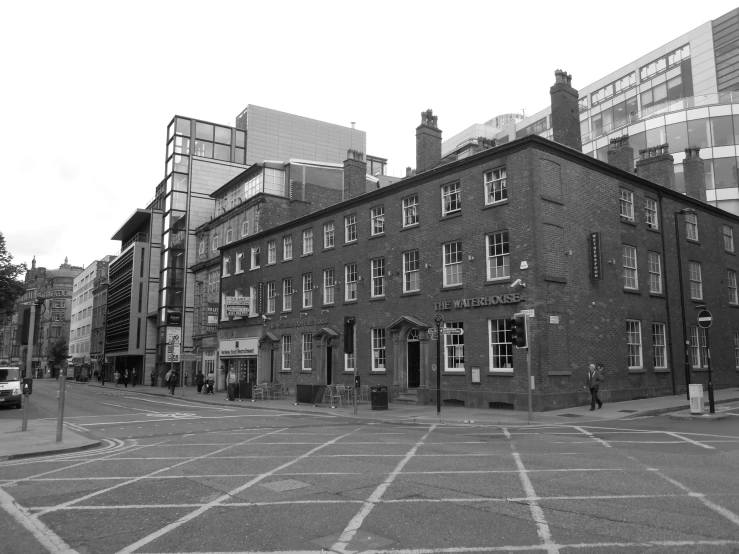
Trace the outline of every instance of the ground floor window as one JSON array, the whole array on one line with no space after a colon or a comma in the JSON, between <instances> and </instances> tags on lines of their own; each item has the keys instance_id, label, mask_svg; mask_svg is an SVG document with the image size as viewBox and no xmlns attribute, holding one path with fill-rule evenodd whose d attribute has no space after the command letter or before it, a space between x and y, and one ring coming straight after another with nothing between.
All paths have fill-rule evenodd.
<instances>
[{"instance_id":1,"label":"ground floor window","mask_svg":"<svg viewBox=\"0 0 739 554\"><path fill-rule=\"evenodd\" d=\"M627 343L628 353L628 369L638 369L642 368L641 328L641 322L636 320L627 320L626 323Z\"/></svg>"},{"instance_id":2,"label":"ground floor window","mask_svg":"<svg viewBox=\"0 0 739 554\"><path fill-rule=\"evenodd\" d=\"M289 335L283 335L281 340L282 360L282 370L291 370L291 363L290 359L291 355L291 340L293 338Z\"/></svg>"},{"instance_id":3,"label":"ground floor window","mask_svg":"<svg viewBox=\"0 0 739 554\"><path fill-rule=\"evenodd\" d=\"M355 365L356 359L355 355L356 349L356 326L353 325L351 326L352 332L353 353L344 353L345 365L344 370L347 372L353 372L355 369Z\"/></svg>"},{"instance_id":4,"label":"ground floor window","mask_svg":"<svg viewBox=\"0 0 739 554\"><path fill-rule=\"evenodd\" d=\"M707 368L708 364L707 350L706 346L705 329L694 326L689 326L690 342L691 362L692 368Z\"/></svg>"},{"instance_id":5,"label":"ground floor window","mask_svg":"<svg viewBox=\"0 0 739 554\"><path fill-rule=\"evenodd\" d=\"M460 335L444 334L444 367L445 371L453 371L464 372L464 335ZM444 324L444 328L454 328L463 329L463 322L450 322Z\"/></svg>"},{"instance_id":6,"label":"ground floor window","mask_svg":"<svg viewBox=\"0 0 739 554\"><path fill-rule=\"evenodd\" d=\"M488 321L489 333L489 367L490 371L502 371L513 372L513 347L511 343L511 333L510 320L505 318L500 319L492 319Z\"/></svg>"},{"instance_id":7,"label":"ground floor window","mask_svg":"<svg viewBox=\"0 0 739 554\"><path fill-rule=\"evenodd\" d=\"M739 331L734 331L734 348L735 364L735 368L739 370Z\"/></svg>"},{"instance_id":8,"label":"ground floor window","mask_svg":"<svg viewBox=\"0 0 739 554\"><path fill-rule=\"evenodd\" d=\"M661 323L652 323L653 346L654 354L653 356L655 368L667 368L666 351L666 337L665 324Z\"/></svg>"},{"instance_id":9,"label":"ground floor window","mask_svg":"<svg viewBox=\"0 0 739 554\"><path fill-rule=\"evenodd\" d=\"M372 371L384 371L385 369L386 356L385 339L385 329L381 328L377 329L372 329Z\"/></svg>"},{"instance_id":10,"label":"ground floor window","mask_svg":"<svg viewBox=\"0 0 739 554\"><path fill-rule=\"evenodd\" d=\"M313 341L313 337L311 333L306 333L302 335L302 370L312 370L312 357Z\"/></svg>"}]
</instances>

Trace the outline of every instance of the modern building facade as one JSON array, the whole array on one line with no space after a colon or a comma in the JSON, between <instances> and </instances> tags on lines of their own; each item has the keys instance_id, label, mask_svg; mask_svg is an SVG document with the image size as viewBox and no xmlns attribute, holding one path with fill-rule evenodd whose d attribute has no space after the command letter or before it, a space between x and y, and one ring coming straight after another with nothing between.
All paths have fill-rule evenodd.
<instances>
[{"instance_id":1,"label":"modern building facade","mask_svg":"<svg viewBox=\"0 0 739 554\"><path fill-rule=\"evenodd\" d=\"M739 227L739 217L705 202L703 161L695 148L683 157L687 195L675 190L674 158L664 146L644 152L633 174L633 151L626 140L611 144L610 164L582 153L576 91L569 76L559 71L552 92L553 141L532 134L495 146L491 141L461 159L442 158L441 134L432 111L424 112L417 131L417 173L395 185L345 197L344 201L222 245L217 363L235 368L248 380L320 385L352 382L355 368L363 383L388 385L392 395L412 393L422 403L443 399L468 406L525 409L527 400L526 353L511 346L511 316L528 310L535 411L588 403L590 395L582 388L589 363L604 363L606 400L685 393L687 383L707 382L706 333L697 325L694 307L707 306L715 316L711 329L713 381L717 389L735 385L739 372L739 323L734 235ZM462 329L464 334L441 334L441 357L437 362L432 330L439 316L444 327ZM344 188L351 190L351 172L344 171ZM436 389L437 371L441 371L441 390ZM345 327L346 318L354 318L354 326Z\"/></svg>"},{"instance_id":2,"label":"modern building facade","mask_svg":"<svg viewBox=\"0 0 739 554\"><path fill-rule=\"evenodd\" d=\"M641 150L667 143L674 159L677 190L684 191L684 176L681 170L685 147L697 146L704 161L706 197L714 206L739 215L739 173L737 167L739 140L739 48L736 39L739 34L739 8L703 24L579 90L578 106L583 153L607 162L607 153L611 139L627 135L634 150L634 162ZM491 136L499 143L531 134L552 138L551 108L547 108ZM453 138L443 146L445 156L463 143ZM472 142L478 137L465 137Z\"/></svg>"}]
</instances>

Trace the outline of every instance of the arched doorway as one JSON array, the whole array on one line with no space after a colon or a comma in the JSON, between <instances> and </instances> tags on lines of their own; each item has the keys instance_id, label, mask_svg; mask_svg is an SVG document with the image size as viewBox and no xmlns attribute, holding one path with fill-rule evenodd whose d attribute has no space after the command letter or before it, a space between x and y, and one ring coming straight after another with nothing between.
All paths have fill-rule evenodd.
<instances>
[{"instance_id":1,"label":"arched doorway","mask_svg":"<svg viewBox=\"0 0 739 554\"><path fill-rule=\"evenodd\" d=\"M330 327L323 327L313 335L316 343L316 363L319 370L317 384L322 384L331 385L333 382L333 375L335 370L336 346L338 342L339 333Z\"/></svg>"},{"instance_id":2,"label":"arched doorway","mask_svg":"<svg viewBox=\"0 0 739 554\"><path fill-rule=\"evenodd\" d=\"M392 337L393 347L393 385L402 390L413 389L426 386L428 381L428 325L412 316L403 316L386 328Z\"/></svg>"}]
</instances>

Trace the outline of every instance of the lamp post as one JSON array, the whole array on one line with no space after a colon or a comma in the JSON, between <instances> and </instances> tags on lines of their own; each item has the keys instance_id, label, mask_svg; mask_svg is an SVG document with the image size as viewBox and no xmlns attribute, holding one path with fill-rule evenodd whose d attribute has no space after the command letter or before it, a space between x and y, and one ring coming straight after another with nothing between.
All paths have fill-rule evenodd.
<instances>
[{"instance_id":1,"label":"lamp post","mask_svg":"<svg viewBox=\"0 0 739 554\"><path fill-rule=\"evenodd\" d=\"M681 314L683 330L684 348L685 377L686 383L686 396L688 400L690 399L688 387L690 383L690 361L689 346L690 342L688 333L685 306L685 300L683 280L683 271L681 259L681 245L678 221L678 215L696 215L697 213L693 208L684 208L674 213L676 244L677 248L678 268L678 272L680 292Z\"/></svg>"}]
</instances>

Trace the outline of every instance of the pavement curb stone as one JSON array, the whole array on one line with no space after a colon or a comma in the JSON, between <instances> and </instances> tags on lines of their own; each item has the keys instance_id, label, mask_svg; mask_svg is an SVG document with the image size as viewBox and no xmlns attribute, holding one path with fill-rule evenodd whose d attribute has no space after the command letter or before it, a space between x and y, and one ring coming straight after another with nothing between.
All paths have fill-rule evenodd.
<instances>
[{"instance_id":1,"label":"pavement curb stone","mask_svg":"<svg viewBox=\"0 0 739 554\"><path fill-rule=\"evenodd\" d=\"M0 456L0 461L8 461L28 458L71 453L98 447L102 444L102 440L89 439L92 441L88 444L65 448L31 452L7 455L9 456Z\"/></svg>"}]
</instances>

